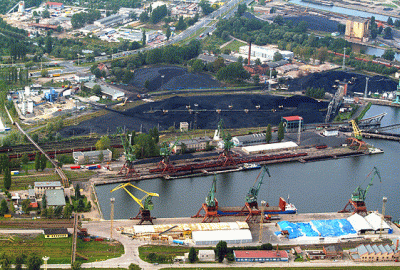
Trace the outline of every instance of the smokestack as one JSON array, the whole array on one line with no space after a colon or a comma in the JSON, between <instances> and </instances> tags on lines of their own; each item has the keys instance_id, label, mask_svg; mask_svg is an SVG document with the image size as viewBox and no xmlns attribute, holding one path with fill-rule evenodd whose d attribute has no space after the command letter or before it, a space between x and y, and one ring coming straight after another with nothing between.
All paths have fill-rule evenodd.
<instances>
[{"instance_id":1,"label":"smokestack","mask_svg":"<svg viewBox=\"0 0 400 270\"><path fill-rule=\"evenodd\" d=\"M398 250L399 243L399 239L397 239L396 244L396 250Z\"/></svg>"},{"instance_id":2,"label":"smokestack","mask_svg":"<svg viewBox=\"0 0 400 270\"><path fill-rule=\"evenodd\" d=\"M251 51L251 40L249 43L248 59L248 65L250 65Z\"/></svg>"},{"instance_id":3,"label":"smokestack","mask_svg":"<svg viewBox=\"0 0 400 270\"><path fill-rule=\"evenodd\" d=\"M347 82L344 86L344 96L348 95L347 94L347 89L348 85Z\"/></svg>"}]
</instances>

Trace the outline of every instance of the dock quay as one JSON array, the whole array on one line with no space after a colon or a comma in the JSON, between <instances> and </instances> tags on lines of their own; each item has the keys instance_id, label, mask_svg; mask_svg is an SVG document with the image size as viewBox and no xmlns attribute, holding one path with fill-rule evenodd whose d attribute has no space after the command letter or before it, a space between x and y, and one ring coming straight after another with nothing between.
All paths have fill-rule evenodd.
<instances>
[{"instance_id":1,"label":"dock quay","mask_svg":"<svg viewBox=\"0 0 400 270\"><path fill-rule=\"evenodd\" d=\"M395 141L400 141L400 136L395 136L395 134L374 133L370 133L364 132L363 133L364 138L368 138L379 139Z\"/></svg>"},{"instance_id":2,"label":"dock quay","mask_svg":"<svg viewBox=\"0 0 400 270\"><path fill-rule=\"evenodd\" d=\"M245 156L241 153L237 153L238 157L235 158L238 160L256 160L261 157L260 161L250 161L262 165L292 162L299 162L303 163L326 160L358 156L369 154L368 151L363 151L353 150L347 147L317 149L314 147L300 147L299 149L278 153L274 153L270 155L259 155ZM244 162L237 162L237 164L224 167L220 166L175 172L159 172L153 173L151 172L157 169L157 163L143 164L136 165L135 167L139 174L132 177L126 178L114 172L109 172L102 174L91 180L93 185L102 185L114 183L119 183L135 181L148 180L158 178L173 179L187 177L192 177L239 171L243 169L239 165ZM192 164L194 165L206 162L216 162L218 157L214 156L197 162L194 160L180 160L175 162L175 166L187 166L187 164ZM268 158L276 156L280 158Z\"/></svg>"}]
</instances>

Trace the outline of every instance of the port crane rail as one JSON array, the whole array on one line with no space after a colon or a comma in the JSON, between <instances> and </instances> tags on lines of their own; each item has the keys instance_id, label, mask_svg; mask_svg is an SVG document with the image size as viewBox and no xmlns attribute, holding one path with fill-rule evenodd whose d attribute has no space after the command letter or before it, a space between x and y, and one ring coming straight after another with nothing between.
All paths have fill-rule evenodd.
<instances>
[{"instance_id":1,"label":"port crane rail","mask_svg":"<svg viewBox=\"0 0 400 270\"><path fill-rule=\"evenodd\" d=\"M159 197L159 194L146 191L130 183L124 183L119 185L110 191L111 193L121 188L125 190L140 207L139 213L133 218L130 219L140 219L138 225L140 225L144 222L147 221L153 224L153 219L157 219L154 217L152 217L150 211L154 209L154 205L152 201L152 197ZM143 198L140 199L136 197L125 187L130 186L146 194Z\"/></svg>"},{"instance_id":2,"label":"port crane rail","mask_svg":"<svg viewBox=\"0 0 400 270\"><path fill-rule=\"evenodd\" d=\"M373 181L376 175L380 180L381 183L382 181L381 176L379 170L375 167L373 167L373 168L367 176L364 182L370 177L371 177L371 179L369 183L365 189L364 189L359 185L353 192L349 201L345 206L343 210L339 211L340 213L353 212L351 213L365 214L367 213L367 209L365 204L366 196L370 187L373 185Z\"/></svg>"},{"instance_id":3,"label":"port crane rail","mask_svg":"<svg viewBox=\"0 0 400 270\"><path fill-rule=\"evenodd\" d=\"M270 178L271 176L269 170L266 166L263 166L260 171L253 185L246 196L245 201L245 205L242 209L241 212L245 211L245 209L247 209L249 213L246 219L246 222L250 223L251 222L255 222L257 217L261 215L261 210L259 209L257 199L258 199L258 195L266 173L267 173ZM257 180L260 178L259 182L257 184ZM261 174L261 179L260 177Z\"/></svg>"},{"instance_id":4,"label":"port crane rail","mask_svg":"<svg viewBox=\"0 0 400 270\"><path fill-rule=\"evenodd\" d=\"M213 181L209 192L205 199L205 204L204 202L196 215L192 216L192 218L204 217L203 218L202 223L211 222L213 222L215 218L216 219L217 219L219 223L220 221L218 214L218 202L216 198L215 199L217 175L214 175ZM205 214L203 217L200 213L203 209L205 213Z\"/></svg>"}]
</instances>

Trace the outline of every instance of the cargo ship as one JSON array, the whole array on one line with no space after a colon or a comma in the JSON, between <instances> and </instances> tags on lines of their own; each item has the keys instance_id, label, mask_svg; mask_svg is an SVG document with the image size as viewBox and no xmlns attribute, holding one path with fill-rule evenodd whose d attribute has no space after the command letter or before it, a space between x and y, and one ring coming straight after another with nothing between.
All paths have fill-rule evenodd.
<instances>
[{"instance_id":1,"label":"cargo ship","mask_svg":"<svg viewBox=\"0 0 400 270\"><path fill-rule=\"evenodd\" d=\"M294 205L294 204L286 202L286 200L281 197L279 199L279 206L271 206L267 205L264 209L264 213L267 214L271 215L286 214L295 214L297 213L297 209ZM246 215L250 212L245 208L247 207L219 207L218 210L218 215L225 216Z\"/></svg>"}]
</instances>

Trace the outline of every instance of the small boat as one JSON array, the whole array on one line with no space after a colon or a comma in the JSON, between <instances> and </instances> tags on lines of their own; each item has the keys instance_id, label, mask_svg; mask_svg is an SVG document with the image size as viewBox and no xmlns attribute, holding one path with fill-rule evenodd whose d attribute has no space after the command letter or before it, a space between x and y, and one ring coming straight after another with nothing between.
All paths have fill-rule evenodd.
<instances>
[{"instance_id":1,"label":"small boat","mask_svg":"<svg viewBox=\"0 0 400 270\"><path fill-rule=\"evenodd\" d=\"M259 169L262 167L258 164L250 163L244 163L242 166L242 170L248 170Z\"/></svg>"}]
</instances>

